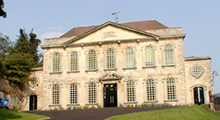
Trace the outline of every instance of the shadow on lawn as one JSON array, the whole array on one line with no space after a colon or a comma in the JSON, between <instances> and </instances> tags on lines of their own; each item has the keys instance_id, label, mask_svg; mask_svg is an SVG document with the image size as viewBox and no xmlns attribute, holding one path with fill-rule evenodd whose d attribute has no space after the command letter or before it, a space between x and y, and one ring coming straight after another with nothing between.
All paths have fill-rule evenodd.
<instances>
[{"instance_id":1,"label":"shadow on lawn","mask_svg":"<svg viewBox=\"0 0 220 120\"><path fill-rule=\"evenodd\" d=\"M15 110L6 110L0 109L0 113L1 111L0 116L0 120L6 120L11 119L20 118L23 116L17 115L17 111Z\"/></svg>"}]
</instances>

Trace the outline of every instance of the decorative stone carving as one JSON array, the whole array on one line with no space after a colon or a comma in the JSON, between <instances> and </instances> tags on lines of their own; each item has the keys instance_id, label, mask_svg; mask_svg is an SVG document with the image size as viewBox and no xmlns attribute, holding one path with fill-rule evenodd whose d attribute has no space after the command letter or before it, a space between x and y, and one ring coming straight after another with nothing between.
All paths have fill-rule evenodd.
<instances>
[{"instance_id":1,"label":"decorative stone carving","mask_svg":"<svg viewBox=\"0 0 220 120\"><path fill-rule=\"evenodd\" d=\"M116 80L120 80L123 78L121 76L115 73L113 73L109 72L105 74L98 80L103 81L107 81Z\"/></svg>"},{"instance_id":2,"label":"decorative stone carving","mask_svg":"<svg viewBox=\"0 0 220 120\"><path fill-rule=\"evenodd\" d=\"M201 66L197 65L193 66L190 70L190 74L195 78L198 79L203 75L204 71L204 70Z\"/></svg>"}]
</instances>

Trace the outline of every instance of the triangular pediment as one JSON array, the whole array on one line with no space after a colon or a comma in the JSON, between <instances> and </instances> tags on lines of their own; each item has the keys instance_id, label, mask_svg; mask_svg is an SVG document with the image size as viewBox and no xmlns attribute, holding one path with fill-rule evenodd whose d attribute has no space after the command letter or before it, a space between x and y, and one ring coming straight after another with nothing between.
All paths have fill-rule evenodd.
<instances>
[{"instance_id":1,"label":"triangular pediment","mask_svg":"<svg viewBox=\"0 0 220 120\"><path fill-rule=\"evenodd\" d=\"M99 42L113 40L120 40L133 39L150 38L154 39L158 37L158 35L157 35L140 30L135 29L131 28L128 27L123 25L110 22L108 22L104 24L99 26L76 37L64 43L65 45L72 44L86 43L95 42Z\"/></svg>"}]
</instances>

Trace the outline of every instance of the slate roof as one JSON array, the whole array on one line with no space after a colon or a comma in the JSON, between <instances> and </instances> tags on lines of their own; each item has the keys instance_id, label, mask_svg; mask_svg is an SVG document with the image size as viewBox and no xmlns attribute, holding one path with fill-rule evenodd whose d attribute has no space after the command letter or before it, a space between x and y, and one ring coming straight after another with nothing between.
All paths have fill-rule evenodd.
<instances>
[{"instance_id":1,"label":"slate roof","mask_svg":"<svg viewBox=\"0 0 220 120\"><path fill-rule=\"evenodd\" d=\"M133 22L121 23L117 23L131 28L132 28L140 30L145 30L143 31L148 30L163 29L169 28L155 20L149 20L147 21L141 21ZM62 34L61 38L64 37L68 37L77 36L84 33L97 27L101 25L95 25L93 26L88 26L80 27L76 27L72 29L63 35Z\"/></svg>"}]
</instances>

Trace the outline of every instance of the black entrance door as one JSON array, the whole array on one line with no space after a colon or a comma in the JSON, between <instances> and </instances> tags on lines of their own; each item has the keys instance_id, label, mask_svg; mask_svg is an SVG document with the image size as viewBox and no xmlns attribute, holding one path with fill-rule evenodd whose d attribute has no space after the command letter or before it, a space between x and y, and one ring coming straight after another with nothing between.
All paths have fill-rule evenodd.
<instances>
[{"instance_id":1,"label":"black entrance door","mask_svg":"<svg viewBox=\"0 0 220 120\"><path fill-rule=\"evenodd\" d=\"M30 97L29 110L37 110L37 96L35 95L31 95Z\"/></svg>"},{"instance_id":2,"label":"black entrance door","mask_svg":"<svg viewBox=\"0 0 220 120\"><path fill-rule=\"evenodd\" d=\"M203 87L196 87L192 90L194 90L194 104L200 104L198 105L203 104L205 103L204 98L204 91Z\"/></svg>"},{"instance_id":3,"label":"black entrance door","mask_svg":"<svg viewBox=\"0 0 220 120\"><path fill-rule=\"evenodd\" d=\"M104 87L104 107L117 107L117 84L105 84Z\"/></svg>"}]
</instances>

